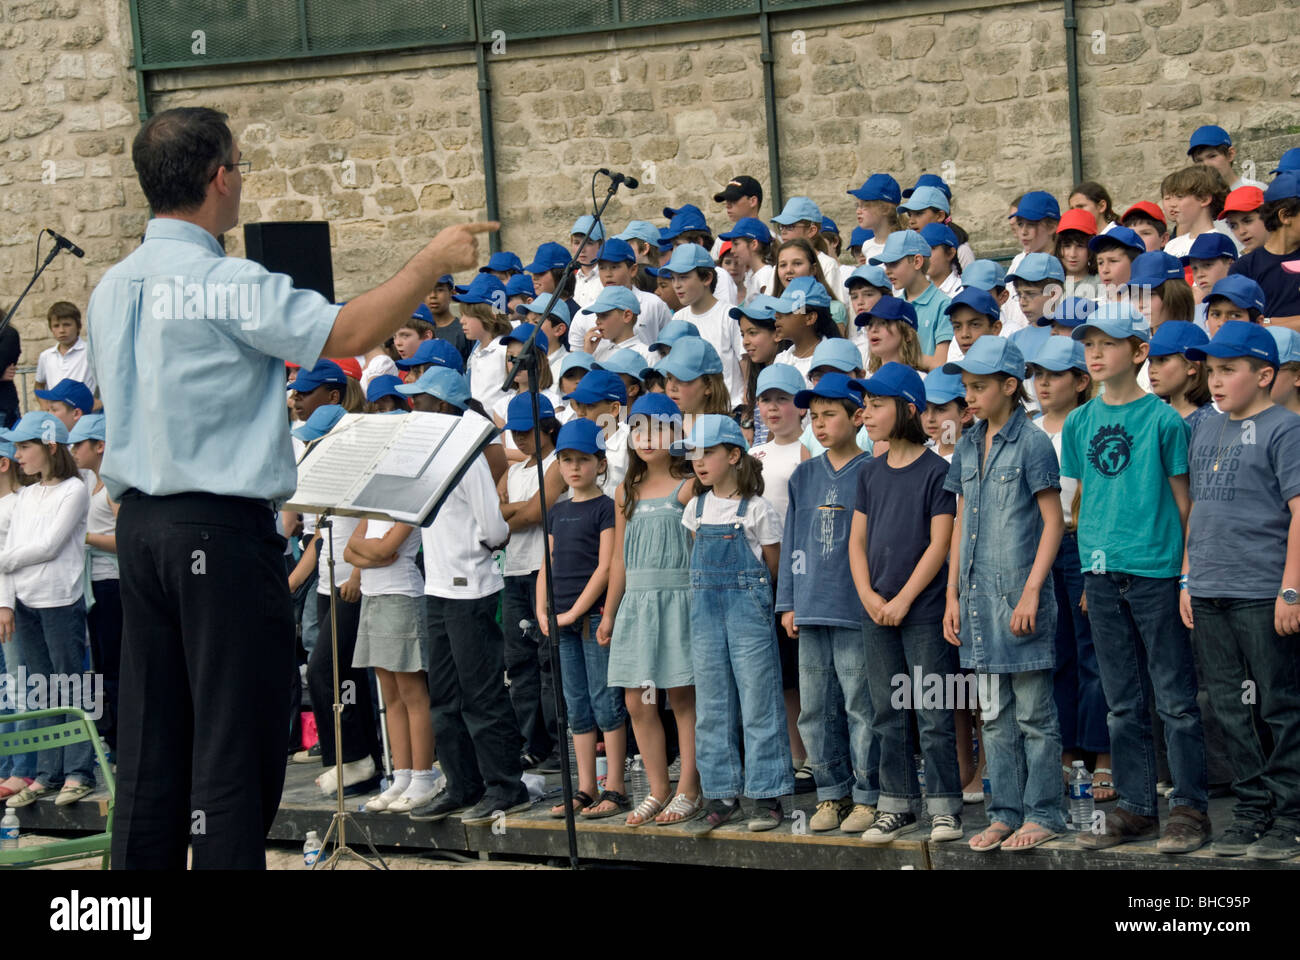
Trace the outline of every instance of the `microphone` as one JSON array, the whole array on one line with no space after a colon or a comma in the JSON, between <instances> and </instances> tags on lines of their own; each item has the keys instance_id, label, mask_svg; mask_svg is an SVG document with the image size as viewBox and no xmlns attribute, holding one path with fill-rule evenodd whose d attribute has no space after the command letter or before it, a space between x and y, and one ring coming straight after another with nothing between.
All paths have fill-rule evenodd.
<instances>
[{"instance_id":1,"label":"microphone","mask_svg":"<svg viewBox=\"0 0 1300 960\"><path fill-rule=\"evenodd\" d=\"M601 168L597 172L611 178L614 183L626 185L630 189L635 189L639 187L639 182L636 178L620 173L616 173L612 172L607 169Z\"/></svg>"},{"instance_id":2,"label":"microphone","mask_svg":"<svg viewBox=\"0 0 1300 960\"><path fill-rule=\"evenodd\" d=\"M66 238L50 229L46 228L45 232L55 239L57 248L66 249L78 258L83 258L85 254L83 250Z\"/></svg>"}]
</instances>

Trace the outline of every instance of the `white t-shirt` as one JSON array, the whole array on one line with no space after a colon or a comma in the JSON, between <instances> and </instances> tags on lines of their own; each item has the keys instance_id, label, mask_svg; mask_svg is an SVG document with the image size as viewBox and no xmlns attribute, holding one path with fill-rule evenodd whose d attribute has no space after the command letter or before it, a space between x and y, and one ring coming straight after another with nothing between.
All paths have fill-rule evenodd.
<instances>
[{"instance_id":1,"label":"white t-shirt","mask_svg":"<svg viewBox=\"0 0 1300 960\"><path fill-rule=\"evenodd\" d=\"M398 560L388 566L363 568L361 572L361 589L364 596L397 595L420 598L424 593L424 581L414 560L421 546L421 537L414 528L397 549ZM368 519L365 540L380 539L396 525L392 521Z\"/></svg>"},{"instance_id":2,"label":"white t-shirt","mask_svg":"<svg viewBox=\"0 0 1300 960\"><path fill-rule=\"evenodd\" d=\"M331 520L332 530L321 530L321 538L317 545L317 571L318 577L316 593L323 596L329 596L329 560L331 541L333 546L335 587L340 588L352 575L355 567L345 559L345 548L360 522L359 518L342 516L334 516ZM314 534L317 523L317 515L310 515ZM308 515L304 515L304 526Z\"/></svg>"},{"instance_id":3,"label":"white t-shirt","mask_svg":"<svg viewBox=\"0 0 1300 960\"><path fill-rule=\"evenodd\" d=\"M800 439L787 444L781 444L773 440L753 446L749 453L761 462L764 485L763 497L783 519L786 515L789 501L788 486L791 475L800 463L804 448Z\"/></svg>"},{"instance_id":4,"label":"white t-shirt","mask_svg":"<svg viewBox=\"0 0 1300 960\"><path fill-rule=\"evenodd\" d=\"M607 471L605 479L601 484L602 491L613 500L617 489L626 475L628 466L628 449L630 430L626 422L620 424L613 434L605 439Z\"/></svg>"},{"instance_id":5,"label":"white t-shirt","mask_svg":"<svg viewBox=\"0 0 1300 960\"><path fill-rule=\"evenodd\" d=\"M107 487L105 486L91 494L87 523L87 534L110 535L115 534L116 518L109 503ZM91 581L112 580L119 580L119 569L116 554L97 552L91 555Z\"/></svg>"},{"instance_id":6,"label":"white t-shirt","mask_svg":"<svg viewBox=\"0 0 1300 960\"><path fill-rule=\"evenodd\" d=\"M45 384L48 390L64 379L72 379L83 383L94 393L97 383L89 361L88 343L79 337L66 353L61 353L57 344L41 352L38 358L35 380Z\"/></svg>"},{"instance_id":7,"label":"white t-shirt","mask_svg":"<svg viewBox=\"0 0 1300 960\"><path fill-rule=\"evenodd\" d=\"M1259 181L1247 178L1243 176L1236 179L1229 187L1229 192L1236 190L1242 187L1250 186L1263 190L1267 189L1267 184Z\"/></svg>"},{"instance_id":8,"label":"white t-shirt","mask_svg":"<svg viewBox=\"0 0 1300 960\"><path fill-rule=\"evenodd\" d=\"M651 366L661 358L656 351L652 351L646 343L634 334L627 339L618 343L606 340L599 341L593 354L594 360L598 363L602 362L615 352L622 349L630 349L640 355L646 362L646 366Z\"/></svg>"},{"instance_id":9,"label":"white t-shirt","mask_svg":"<svg viewBox=\"0 0 1300 960\"><path fill-rule=\"evenodd\" d=\"M663 328L672 319L672 312L660 297L633 286L632 290L641 308L633 331L639 339L648 344L654 342Z\"/></svg>"},{"instance_id":10,"label":"white t-shirt","mask_svg":"<svg viewBox=\"0 0 1300 960\"><path fill-rule=\"evenodd\" d=\"M561 347L548 354L548 361L551 368L553 384L558 388L563 362L567 358L569 351Z\"/></svg>"},{"instance_id":11,"label":"white t-shirt","mask_svg":"<svg viewBox=\"0 0 1300 960\"><path fill-rule=\"evenodd\" d=\"M503 574L507 576L522 576L538 571L543 561L544 535L539 523L525 529L513 531L509 542L504 551ZM521 461L511 464L507 472L507 495L510 503L526 502L538 493L539 486L536 463ZM543 462L544 473L549 471L558 456L553 452ZM570 495L566 488L558 499L567 499Z\"/></svg>"},{"instance_id":12,"label":"white t-shirt","mask_svg":"<svg viewBox=\"0 0 1300 960\"><path fill-rule=\"evenodd\" d=\"M775 270L774 265L768 264L749 274L746 279L747 293L746 301L760 294L769 295L773 285Z\"/></svg>"},{"instance_id":13,"label":"white t-shirt","mask_svg":"<svg viewBox=\"0 0 1300 960\"><path fill-rule=\"evenodd\" d=\"M89 508L89 495L80 477L71 477L56 484L33 483L18 492L4 546L0 554L0 607L14 608L15 598L32 608L50 608L71 605L83 596L85 541Z\"/></svg>"},{"instance_id":14,"label":"white t-shirt","mask_svg":"<svg viewBox=\"0 0 1300 960\"><path fill-rule=\"evenodd\" d=\"M0 497L0 546L5 544L14 508L17 502L17 493L13 492Z\"/></svg>"},{"instance_id":15,"label":"white t-shirt","mask_svg":"<svg viewBox=\"0 0 1300 960\"><path fill-rule=\"evenodd\" d=\"M581 308L586 308L596 299L603 287L599 277L599 271L594 263L589 274L585 273L581 266L572 274L575 282L573 298Z\"/></svg>"},{"instance_id":16,"label":"white t-shirt","mask_svg":"<svg viewBox=\"0 0 1300 960\"><path fill-rule=\"evenodd\" d=\"M508 539L509 528L500 511L500 500L486 460L481 456L475 458L462 479L450 492L431 525L421 529L426 577L424 594L451 599L478 599L500 591L504 583L489 547L498 547Z\"/></svg>"},{"instance_id":17,"label":"white t-shirt","mask_svg":"<svg viewBox=\"0 0 1300 960\"><path fill-rule=\"evenodd\" d=\"M1079 484L1078 479L1061 475L1060 480L1061 485L1060 498L1063 509L1065 524L1070 524L1072 517L1072 507L1074 496ZM1059 462L1061 458L1062 435L1060 431L1053 433L1047 432L1043 424L1043 419L1041 416L1034 418L1033 423L1047 434L1051 441Z\"/></svg>"},{"instance_id":18,"label":"white t-shirt","mask_svg":"<svg viewBox=\"0 0 1300 960\"><path fill-rule=\"evenodd\" d=\"M869 264L871 257L878 257L884 250L884 241L874 237L864 242L861 248L861 254Z\"/></svg>"},{"instance_id":19,"label":"white t-shirt","mask_svg":"<svg viewBox=\"0 0 1300 960\"><path fill-rule=\"evenodd\" d=\"M471 396L482 404L485 410L491 411L498 400L505 394L500 388L506 374L507 348L497 340L493 340L489 346L485 347L475 341L466 364L466 374L469 380Z\"/></svg>"},{"instance_id":20,"label":"white t-shirt","mask_svg":"<svg viewBox=\"0 0 1300 960\"><path fill-rule=\"evenodd\" d=\"M963 269L971 264L977 259L973 250L969 243L964 242L959 245L957 249L957 258L958 262Z\"/></svg>"},{"instance_id":21,"label":"white t-shirt","mask_svg":"<svg viewBox=\"0 0 1300 960\"><path fill-rule=\"evenodd\" d=\"M402 376L395 363L388 355L381 353L366 363L359 382L363 392L367 390L374 378L381 375Z\"/></svg>"},{"instance_id":22,"label":"white t-shirt","mask_svg":"<svg viewBox=\"0 0 1300 960\"><path fill-rule=\"evenodd\" d=\"M724 379L730 396L730 406L734 408L743 404L745 387L741 366L741 358L744 352L739 323L729 316L730 304L718 298L711 309L702 313L694 313L690 307L684 307L673 314L673 319L681 319L695 324L700 332L700 336L714 346L722 362Z\"/></svg>"},{"instance_id":23,"label":"white t-shirt","mask_svg":"<svg viewBox=\"0 0 1300 960\"><path fill-rule=\"evenodd\" d=\"M813 357L812 352L805 357L800 357L795 354L795 348L791 346L777 354L772 363L790 365L795 367L806 380L811 369Z\"/></svg>"},{"instance_id":24,"label":"white t-shirt","mask_svg":"<svg viewBox=\"0 0 1300 960\"><path fill-rule=\"evenodd\" d=\"M719 266L715 268L717 279L715 286L714 296L721 301L725 302L728 307L737 305L739 301L737 288L733 279L725 270Z\"/></svg>"},{"instance_id":25,"label":"white t-shirt","mask_svg":"<svg viewBox=\"0 0 1300 960\"><path fill-rule=\"evenodd\" d=\"M508 408L510 403L519 393L504 394L489 411L494 417L500 417L503 422L508 420ZM554 387L541 390L538 396L549 398L558 420L560 411L567 407L567 402L561 398ZM518 449L509 430L502 429L497 438L505 449L510 450Z\"/></svg>"},{"instance_id":26,"label":"white t-shirt","mask_svg":"<svg viewBox=\"0 0 1300 960\"><path fill-rule=\"evenodd\" d=\"M761 546L781 543L783 531L783 519L764 497L751 497L741 524L748 544L756 559L763 563ZM706 490L702 520L703 524L734 524L740 500L724 499L718 497ZM697 497L692 497L686 505L682 521L683 525L693 533L697 530L696 505Z\"/></svg>"},{"instance_id":27,"label":"white t-shirt","mask_svg":"<svg viewBox=\"0 0 1300 960\"><path fill-rule=\"evenodd\" d=\"M951 299L961 292L964 287L960 274L953 270L938 287L943 294Z\"/></svg>"},{"instance_id":28,"label":"white t-shirt","mask_svg":"<svg viewBox=\"0 0 1300 960\"><path fill-rule=\"evenodd\" d=\"M1183 233L1168 241L1163 251L1171 256L1180 257L1187 256L1194 241L1199 234ZM1232 239L1239 256L1242 252L1242 247L1236 238L1227 222L1222 220L1215 220L1213 224L1213 230Z\"/></svg>"}]
</instances>

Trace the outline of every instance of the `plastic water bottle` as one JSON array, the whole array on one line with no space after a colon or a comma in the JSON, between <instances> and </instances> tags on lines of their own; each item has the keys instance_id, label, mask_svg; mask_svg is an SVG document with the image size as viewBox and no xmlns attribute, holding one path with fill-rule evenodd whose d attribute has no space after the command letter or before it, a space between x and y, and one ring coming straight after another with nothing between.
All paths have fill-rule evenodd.
<instances>
[{"instance_id":1,"label":"plastic water bottle","mask_svg":"<svg viewBox=\"0 0 1300 960\"><path fill-rule=\"evenodd\" d=\"M639 805L649 794L649 782L641 755L637 754L634 758L630 771L629 784L630 800L634 806Z\"/></svg>"},{"instance_id":2,"label":"plastic water bottle","mask_svg":"<svg viewBox=\"0 0 1300 960\"><path fill-rule=\"evenodd\" d=\"M1093 778L1083 761L1075 760L1072 764L1069 786L1070 826L1074 831L1085 832L1091 828L1094 809L1092 789Z\"/></svg>"},{"instance_id":3,"label":"plastic water bottle","mask_svg":"<svg viewBox=\"0 0 1300 960\"><path fill-rule=\"evenodd\" d=\"M309 830L307 834L303 849L304 864L308 867L313 866L317 861L319 857L321 844L316 830Z\"/></svg>"},{"instance_id":4,"label":"plastic water bottle","mask_svg":"<svg viewBox=\"0 0 1300 960\"><path fill-rule=\"evenodd\" d=\"M0 848L7 849L15 849L19 848L20 825L18 817L13 810L8 809L0 823Z\"/></svg>"}]
</instances>

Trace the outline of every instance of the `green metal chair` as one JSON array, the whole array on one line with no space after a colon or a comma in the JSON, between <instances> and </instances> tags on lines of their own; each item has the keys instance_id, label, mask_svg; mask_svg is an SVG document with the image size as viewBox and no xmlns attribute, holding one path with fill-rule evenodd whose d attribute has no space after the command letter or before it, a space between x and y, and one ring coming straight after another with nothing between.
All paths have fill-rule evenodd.
<instances>
[{"instance_id":1,"label":"green metal chair","mask_svg":"<svg viewBox=\"0 0 1300 960\"><path fill-rule=\"evenodd\" d=\"M98 764L100 780L108 789L109 799L104 831L93 835L54 841L47 844L0 850L0 869L25 869L101 855L103 869L109 868L115 798L115 781L93 719L80 709L62 708L27 712L0 717L0 722L11 723L61 718L64 722L39 728L0 733L0 757L74 745L88 740L92 744Z\"/></svg>"}]
</instances>

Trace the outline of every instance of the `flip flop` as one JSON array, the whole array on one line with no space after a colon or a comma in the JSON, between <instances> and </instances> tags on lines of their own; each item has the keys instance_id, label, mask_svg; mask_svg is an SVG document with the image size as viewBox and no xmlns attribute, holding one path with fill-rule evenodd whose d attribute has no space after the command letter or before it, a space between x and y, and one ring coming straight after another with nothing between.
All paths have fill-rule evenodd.
<instances>
[{"instance_id":1,"label":"flip flop","mask_svg":"<svg viewBox=\"0 0 1300 960\"><path fill-rule=\"evenodd\" d=\"M982 853L992 852L1000 848L1006 839L1010 838L1016 831L1005 824L995 821L979 833L972 837L968 845L973 852ZM993 843L983 846L975 846L974 841L991 831L1002 833Z\"/></svg>"},{"instance_id":2,"label":"flip flop","mask_svg":"<svg viewBox=\"0 0 1300 960\"><path fill-rule=\"evenodd\" d=\"M594 806L600 803L609 802L615 805L611 810L596 812L590 812L586 809L580 811L580 818L587 820L601 819L612 817L627 811L631 808L631 801L625 794L610 790L602 790L596 803L589 805Z\"/></svg>"},{"instance_id":3,"label":"flip flop","mask_svg":"<svg viewBox=\"0 0 1300 960\"><path fill-rule=\"evenodd\" d=\"M1039 834L1038 838L1027 844L1019 846L1002 846L1003 852L1018 853L1025 852L1059 837L1059 833L1052 831L1047 828L1035 825L1027 831L1024 826L1014 832L1013 836L1020 836L1023 831L1026 835L1034 833Z\"/></svg>"}]
</instances>

